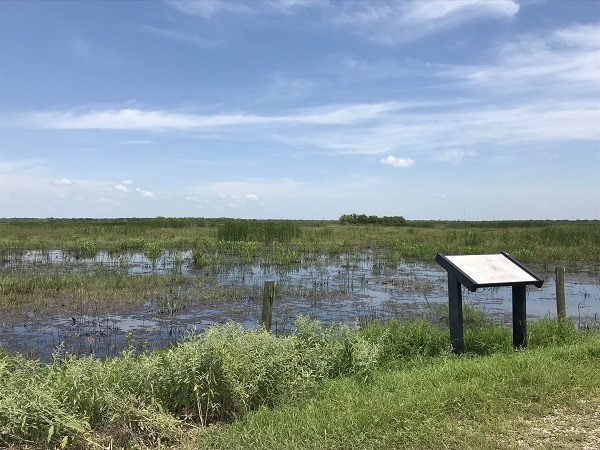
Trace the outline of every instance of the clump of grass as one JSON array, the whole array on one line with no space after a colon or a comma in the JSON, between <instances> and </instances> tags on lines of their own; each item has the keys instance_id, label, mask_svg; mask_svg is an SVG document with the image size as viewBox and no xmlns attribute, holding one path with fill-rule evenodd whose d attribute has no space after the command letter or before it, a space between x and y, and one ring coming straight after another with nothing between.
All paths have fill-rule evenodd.
<instances>
[{"instance_id":1,"label":"clump of grass","mask_svg":"<svg viewBox=\"0 0 600 450\"><path fill-rule=\"evenodd\" d=\"M217 236L220 241L256 241L266 243L270 243L274 241L287 242L301 236L301 227L297 222L285 220L275 221L241 220L243 219L225 219L217 228Z\"/></svg>"},{"instance_id":2,"label":"clump of grass","mask_svg":"<svg viewBox=\"0 0 600 450\"><path fill-rule=\"evenodd\" d=\"M144 242L143 249L144 255L154 263L161 257L162 253L162 245L158 242Z\"/></svg>"},{"instance_id":3,"label":"clump of grass","mask_svg":"<svg viewBox=\"0 0 600 450\"><path fill-rule=\"evenodd\" d=\"M96 255L98 250L98 246L96 241L88 238L82 238L78 236L71 236L67 241L65 246L65 250L69 253L73 254L77 259L85 259L94 258Z\"/></svg>"}]
</instances>

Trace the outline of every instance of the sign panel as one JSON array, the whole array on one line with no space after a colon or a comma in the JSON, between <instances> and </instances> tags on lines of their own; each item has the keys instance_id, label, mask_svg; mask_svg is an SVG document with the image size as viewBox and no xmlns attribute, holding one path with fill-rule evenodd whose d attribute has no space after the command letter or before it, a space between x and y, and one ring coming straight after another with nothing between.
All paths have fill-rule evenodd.
<instances>
[{"instance_id":1,"label":"sign panel","mask_svg":"<svg viewBox=\"0 0 600 450\"><path fill-rule=\"evenodd\" d=\"M479 285L507 284L516 283L537 283L539 280L502 254L493 254L489 255L469 255L447 256L445 258L455 265L461 271Z\"/></svg>"}]
</instances>

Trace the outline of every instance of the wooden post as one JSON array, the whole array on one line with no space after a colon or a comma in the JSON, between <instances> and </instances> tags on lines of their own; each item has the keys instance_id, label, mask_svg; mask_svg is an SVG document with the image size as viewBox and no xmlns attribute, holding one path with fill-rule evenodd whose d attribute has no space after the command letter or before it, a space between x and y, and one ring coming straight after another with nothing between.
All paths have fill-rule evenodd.
<instances>
[{"instance_id":1,"label":"wooden post","mask_svg":"<svg viewBox=\"0 0 600 450\"><path fill-rule=\"evenodd\" d=\"M527 339L526 330L527 326L526 317L526 286L522 285L512 286L512 298L513 326L513 346L515 349L520 348L525 348L527 345Z\"/></svg>"},{"instance_id":2,"label":"wooden post","mask_svg":"<svg viewBox=\"0 0 600 450\"><path fill-rule=\"evenodd\" d=\"M274 297L275 289L275 283L272 281L265 281L263 291L262 318L262 323L266 330L269 331L271 330L272 322L272 309Z\"/></svg>"},{"instance_id":3,"label":"wooden post","mask_svg":"<svg viewBox=\"0 0 600 450\"><path fill-rule=\"evenodd\" d=\"M459 354L464 352L463 312L462 305L462 299L461 284L453 274L449 273L448 275L449 314L450 336L451 341L452 351Z\"/></svg>"},{"instance_id":4,"label":"wooden post","mask_svg":"<svg viewBox=\"0 0 600 450\"><path fill-rule=\"evenodd\" d=\"M565 271L565 267L556 267L555 270L556 302L557 306L557 318L562 320L566 320L566 313L565 290L564 283Z\"/></svg>"}]
</instances>

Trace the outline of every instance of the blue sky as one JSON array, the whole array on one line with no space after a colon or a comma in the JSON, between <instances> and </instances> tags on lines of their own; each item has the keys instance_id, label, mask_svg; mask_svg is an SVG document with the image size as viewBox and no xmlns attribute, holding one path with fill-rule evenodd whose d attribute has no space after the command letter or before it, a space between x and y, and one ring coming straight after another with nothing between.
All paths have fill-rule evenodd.
<instances>
[{"instance_id":1,"label":"blue sky","mask_svg":"<svg viewBox=\"0 0 600 450\"><path fill-rule=\"evenodd\" d=\"M0 217L134 217L179 216L309 219L337 219L341 214L402 215L408 219L479 220L508 219L600 219L600 3L593 1L529 1L501 0L372 2L327 0L235 1L4 1L0 2Z\"/></svg>"}]
</instances>

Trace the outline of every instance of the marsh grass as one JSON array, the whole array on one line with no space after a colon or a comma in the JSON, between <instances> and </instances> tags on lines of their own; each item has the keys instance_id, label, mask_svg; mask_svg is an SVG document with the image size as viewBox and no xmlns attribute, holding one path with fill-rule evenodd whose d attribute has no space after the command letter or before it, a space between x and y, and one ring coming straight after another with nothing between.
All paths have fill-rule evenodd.
<instances>
[{"instance_id":1,"label":"marsh grass","mask_svg":"<svg viewBox=\"0 0 600 450\"><path fill-rule=\"evenodd\" d=\"M597 263L600 252L600 221L506 221L472 222L408 221L400 227L387 227L376 225L340 225L335 222L295 221L268 221L228 219L179 219L158 218L154 219L82 220L0 220L0 250L19 251L31 249L66 249L70 247L73 251L90 252L93 248L114 252L129 250L143 250L147 242L159 242L163 249L193 249L199 246L217 248L219 241L244 241L268 244L276 241L294 246L291 250L302 252L329 252L333 254L354 249L385 249L401 257L433 260L437 252L449 254L497 253L505 250L523 262L554 263L560 261L572 263Z\"/></svg>"},{"instance_id":2,"label":"marsh grass","mask_svg":"<svg viewBox=\"0 0 600 450\"><path fill-rule=\"evenodd\" d=\"M202 281L179 275L155 275L150 277L141 275L130 275L93 272L95 273L57 273L35 274L12 274L0 273L0 308L17 308L32 307L67 308L72 304L93 299L102 308L109 308L116 303L121 304L137 304L144 301L160 292L167 292L184 284L189 285Z\"/></svg>"},{"instance_id":3,"label":"marsh grass","mask_svg":"<svg viewBox=\"0 0 600 450\"><path fill-rule=\"evenodd\" d=\"M288 242L293 239L301 238L302 229L298 222L290 221L281 220L277 221L266 221L235 219L225 219L217 226L217 236L220 241L256 241L266 243L271 243L275 241L282 242Z\"/></svg>"}]
</instances>

